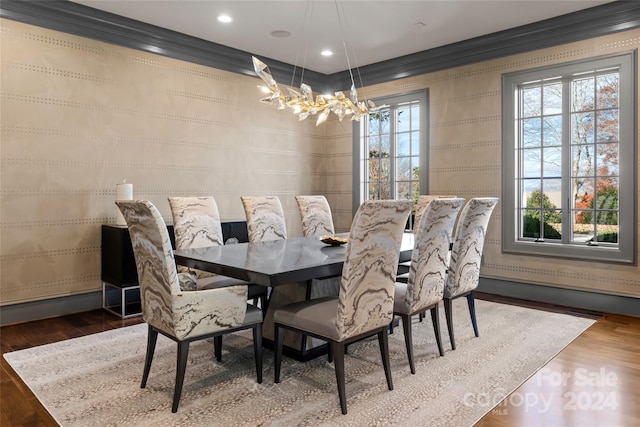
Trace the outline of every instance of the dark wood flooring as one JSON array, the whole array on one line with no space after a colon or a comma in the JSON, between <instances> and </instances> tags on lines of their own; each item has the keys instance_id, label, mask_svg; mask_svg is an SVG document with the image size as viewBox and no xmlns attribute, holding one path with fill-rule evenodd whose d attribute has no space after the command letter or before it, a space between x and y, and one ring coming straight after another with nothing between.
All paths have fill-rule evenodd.
<instances>
[{"instance_id":1,"label":"dark wood flooring","mask_svg":"<svg viewBox=\"0 0 640 427\"><path fill-rule=\"evenodd\" d=\"M597 318L597 322L549 362L538 374L534 375L476 424L480 427L497 426L640 426L640 318L587 312L554 305L529 302L483 294L478 294L478 298L552 311ZM0 345L2 353L13 351L136 324L142 322L140 317L123 320L103 309L9 326L0 327ZM0 425L4 427L33 426L54 426L58 425L2 357L0 361ZM559 380L564 376L567 380Z\"/></svg>"}]
</instances>

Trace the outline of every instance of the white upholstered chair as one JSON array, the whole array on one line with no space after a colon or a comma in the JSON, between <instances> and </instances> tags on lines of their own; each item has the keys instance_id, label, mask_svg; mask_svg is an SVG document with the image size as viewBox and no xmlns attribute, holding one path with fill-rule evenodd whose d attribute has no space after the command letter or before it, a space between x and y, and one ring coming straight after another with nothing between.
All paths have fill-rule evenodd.
<instances>
[{"instance_id":1,"label":"white upholstered chair","mask_svg":"<svg viewBox=\"0 0 640 427\"><path fill-rule=\"evenodd\" d=\"M151 202L144 200L115 202L124 216L130 234L138 275L143 320L148 324L148 341L141 388L145 388L150 371L157 339L159 333L169 338L177 343L176 378L172 408L172 412L177 412L184 380L190 342L213 337L249 328L253 329L254 350L257 379L258 384L262 382L262 313L259 309L247 304L247 286L233 286L217 289L182 291L168 232L162 216Z\"/></svg>"},{"instance_id":2,"label":"white upholstered chair","mask_svg":"<svg viewBox=\"0 0 640 427\"><path fill-rule=\"evenodd\" d=\"M303 196L295 196L299 209L304 237L320 237L328 235L334 235L335 231L330 207L325 197L321 195L305 195ZM335 277L313 279L307 287L307 292L306 299L312 298L312 292L321 296L337 296L340 285L340 276Z\"/></svg>"},{"instance_id":3,"label":"white upholstered chair","mask_svg":"<svg viewBox=\"0 0 640 427\"><path fill-rule=\"evenodd\" d=\"M412 230L414 234L417 233L421 219L430 203L434 200L442 198L454 198L457 196L441 195L420 195L414 207L414 220ZM411 263L409 262L404 262L399 264L397 280L406 283ZM422 321L424 315L420 314L420 320Z\"/></svg>"},{"instance_id":4,"label":"white upholstered chair","mask_svg":"<svg viewBox=\"0 0 640 427\"><path fill-rule=\"evenodd\" d=\"M449 267L449 271L444 291L444 303L446 318L452 349L456 349L453 327L453 317L452 300L461 297L466 297L474 331L476 337L479 336L475 310L474 292L479 283L479 276L486 231L491 214L499 200L495 198L473 198L468 201L461 211L455 230L453 245Z\"/></svg>"},{"instance_id":5,"label":"white upholstered chair","mask_svg":"<svg viewBox=\"0 0 640 427\"><path fill-rule=\"evenodd\" d=\"M442 198L454 198L457 196L447 195L420 195L415 206L414 211L414 215L413 232L416 233L419 227L420 222L421 218L425 212L430 203L434 200Z\"/></svg>"},{"instance_id":6,"label":"white upholstered chair","mask_svg":"<svg viewBox=\"0 0 640 427\"><path fill-rule=\"evenodd\" d=\"M242 196L241 199L244 207L247 225L249 241L254 243L266 241L286 239L287 235L284 213L280 200L277 196L256 196L252 197Z\"/></svg>"},{"instance_id":7,"label":"white upholstered chair","mask_svg":"<svg viewBox=\"0 0 640 427\"><path fill-rule=\"evenodd\" d=\"M204 197L169 197L168 199L172 214L174 228L176 249L190 249L223 245L223 236L218 207L213 197L208 196ZM198 276L198 289L210 289L220 287L239 285L248 285L248 297L256 305L259 298L263 308L266 304L267 287L228 277L198 270L194 270ZM179 266L179 271L188 268Z\"/></svg>"},{"instance_id":8,"label":"white upholstered chair","mask_svg":"<svg viewBox=\"0 0 640 427\"><path fill-rule=\"evenodd\" d=\"M417 228L408 279L406 283L396 282L394 305L394 315L400 316L402 320L408 359L411 373L415 375L415 367L413 355L412 332L412 317L417 314L422 314L430 310L436 340L440 355L445 356L441 340L439 317L439 304L442 300L447 275L449 247L453 228L458 214L464 203L464 199L458 198L449 199L434 199L427 207Z\"/></svg>"},{"instance_id":9,"label":"white upholstered chair","mask_svg":"<svg viewBox=\"0 0 640 427\"><path fill-rule=\"evenodd\" d=\"M325 197L321 195L308 195L304 196L295 196L300 211L303 234L306 237L311 237L329 235L335 234L335 231L330 207Z\"/></svg>"},{"instance_id":10,"label":"white upholstered chair","mask_svg":"<svg viewBox=\"0 0 640 427\"><path fill-rule=\"evenodd\" d=\"M364 202L355 214L347 245L339 296L319 298L286 305L277 309L274 316L276 341L276 351L274 365L274 382L279 383L280 377L284 328L313 336L330 343L330 355L334 360L339 397L342 413L347 414L345 390L344 359L345 345L377 333L389 391L393 389L388 350L388 326L392 320L396 270L403 231L412 205L411 201L381 200Z\"/></svg>"},{"instance_id":11,"label":"white upholstered chair","mask_svg":"<svg viewBox=\"0 0 640 427\"><path fill-rule=\"evenodd\" d=\"M241 200L244 208L247 224L249 243L261 243L259 250L266 252L274 251L283 246L277 245L272 246L269 242L287 239L286 223L281 202L277 196L242 196ZM310 299L311 289L307 282L294 282L271 288L268 305L265 317L263 337L269 340L275 341L273 334L273 317L275 309L287 302ZM308 341L307 336L289 332L285 340L288 346L304 351L307 347ZM263 256L270 256L263 252ZM255 248L249 247L250 251Z\"/></svg>"}]
</instances>

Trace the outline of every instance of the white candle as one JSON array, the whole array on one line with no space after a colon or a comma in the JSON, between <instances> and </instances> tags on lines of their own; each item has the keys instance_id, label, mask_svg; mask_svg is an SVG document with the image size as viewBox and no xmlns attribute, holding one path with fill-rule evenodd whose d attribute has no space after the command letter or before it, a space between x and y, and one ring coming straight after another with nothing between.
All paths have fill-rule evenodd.
<instances>
[{"instance_id":1,"label":"white candle","mask_svg":"<svg viewBox=\"0 0 640 427\"><path fill-rule=\"evenodd\" d=\"M116 200L133 200L133 188L131 183L126 183L126 180L124 180L123 183L116 185ZM117 212L117 217L116 224L120 226L126 226L126 222L120 210L116 206Z\"/></svg>"}]
</instances>

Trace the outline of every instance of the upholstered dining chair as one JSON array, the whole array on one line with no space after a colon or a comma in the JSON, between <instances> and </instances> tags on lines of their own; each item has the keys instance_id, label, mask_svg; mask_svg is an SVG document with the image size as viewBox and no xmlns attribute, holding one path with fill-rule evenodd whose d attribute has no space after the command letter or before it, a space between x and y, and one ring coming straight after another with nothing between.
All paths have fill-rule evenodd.
<instances>
[{"instance_id":1,"label":"upholstered dining chair","mask_svg":"<svg viewBox=\"0 0 640 427\"><path fill-rule=\"evenodd\" d=\"M184 381L190 343L194 341L218 336L249 328L253 329L254 356L258 383L262 383L262 312L257 308L247 304L247 286L232 286L216 289L183 291L173 256L169 235L162 217L155 206L151 202L144 200L115 202L125 218L131 239L139 280L143 319L148 325L147 348L141 388L145 388L149 375L159 332L177 343L176 377L172 409L172 413L177 411Z\"/></svg>"},{"instance_id":2,"label":"upholstered dining chair","mask_svg":"<svg viewBox=\"0 0 640 427\"><path fill-rule=\"evenodd\" d=\"M334 359L335 371L341 409L343 414L347 413L345 390L344 357L345 345L377 333L388 389L392 390L393 386L389 362L388 339L388 325L392 320L395 279L403 231L412 205L412 201L392 200L364 201L354 216L346 249L346 253L340 289L338 297L324 297L285 305L277 309L274 316L276 343L274 366L274 382L280 382L284 329L300 332L330 342L330 357Z\"/></svg>"},{"instance_id":3,"label":"upholstered dining chair","mask_svg":"<svg viewBox=\"0 0 640 427\"><path fill-rule=\"evenodd\" d=\"M447 275L449 246L452 232L458 214L464 203L464 199L460 198L444 199L433 199L427 207L418 225L407 283L397 282L395 286L394 309L394 315L401 316L408 359L411 373L415 375L412 338L412 317L430 310L436 340L440 355L444 357L444 352L440 334L439 311L439 304L442 300Z\"/></svg>"},{"instance_id":4,"label":"upholstered dining chair","mask_svg":"<svg viewBox=\"0 0 640 427\"><path fill-rule=\"evenodd\" d=\"M326 198L321 195L307 195L303 196L295 196L300 211L303 234L306 237L322 236L335 234L335 231L330 207Z\"/></svg>"},{"instance_id":5,"label":"upholstered dining chair","mask_svg":"<svg viewBox=\"0 0 640 427\"><path fill-rule=\"evenodd\" d=\"M168 199L173 219L176 249L189 249L223 245L223 236L219 212L215 199L209 195L205 197L169 197ZM199 289L210 289L228 286L243 285L248 285L248 299L253 301L255 306L260 299L262 309L266 308L267 287L220 275L198 270L194 270L197 276ZM178 266L179 272L184 270L191 271L187 267Z\"/></svg>"},{"instance_id":6,"label":"upholstered dining chair","mask_svg":"<svg viewBox=\"0 0 640 427\"><path fill-rule=\"evenodd\" d=\"M414 220L412 230L414 234L418 231L420 222L423 215L430 203L434 200L442 198L454 198L457 196L443 195L420 195L414 207ZM399 264L398 269L398 281L406 282L408 279L408 274L411 266L411 262L404 262ZM420 316L420 321L422 321L424 315L423 312Z\"/></svg>"},{"instance_id":7,"label":"upholstered dining chair","mask_svg":"<svg viewBox=\"0 0 640 427\"><path fill-rule=\"evenodd\" d=\"M263 243L262 249L269 249L269 242L287 239L286 223L284 213L280 199L276 196L241 196L246 218L249 243ZM274 310L283 304L283 301L289 302L310 298L310 286L305 282L294 282L276 287L270 289L268 308L265 317L263 337L269 340L274 340L273 331L273 320ZM307 337L288 332L286 340L288 346L303 350L307 345Z\"/></svg>"},{"instance_id":8,"label":"upholstered dining chair","mask_svg":"<svg viewBox=\"0 0 640 427\"><path fill-rule=\"evenodd\" d=\"M469 200L462 210L456 225L447 280L444 291L444 305L447 325L452 349L456 349L453 326L453 313L452 300L461 297L466 296L475 336L479 337L475 308L475 296L474 292L479 283L480 268L487 226L492 212L498 202L498 198L474 198Z\"/></svg>"},{"instance_id":9,"label":"upholstered dining chair","mask_svg":"<svg viewBox=\"0 0 640 427\"><path fill-rule=\"evenodd\" d=\"M253 243L274 240L279 240L287 238L286 224L283 209L280 201L277 196L256 196L250 197L242 195L241 199L244 207L247 224L249 241Z\"/></svg>"},{"instance_id":10,"label":"upholstered dining chair","mask_svg":"<svg viewBox=\"0 0 640 427\"><path fill-rule=\"evenodd\" d=\"M325 196L319 195L301 195L295 197L298 205L301 218L302 228L304 237L320 237L328 235L334 235L335 231L330 206ZM317 294L337 296L340 285L340 276L334 277L313 279L310 285L307 286L307 299L311 299L311 294L314 290Z\"/></svg>"},{"instance_id":11,"label":"upholstered dining chair","mask_svg":"<svg viewBox=\"0 0 640 427\"><path fill-rule=\"evenodd\" d=\"M420 222L421 218L425 212L430 203L434 200L442 198L456 198L456 196L450 195L420 195L415 206L414 211L414 215L413 232L416 233L419 227Z\"/></svg>"}]
</instances>

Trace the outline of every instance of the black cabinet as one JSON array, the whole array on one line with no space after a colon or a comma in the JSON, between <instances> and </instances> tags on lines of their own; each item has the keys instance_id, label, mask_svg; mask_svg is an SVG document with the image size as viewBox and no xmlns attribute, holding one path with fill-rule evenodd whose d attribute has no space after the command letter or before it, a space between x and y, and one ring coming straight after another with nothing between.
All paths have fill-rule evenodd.
<instances>
[{"instance_id":1,"label":"black cabinet","mask_svg":"<svg viewBox=\"0 0 640 427\"><path fill-rule=\"evenodd\" d=\"M133 317L141 314L141 306L137 271L128 229L124 226L102 225L101 279L103 283L103 308L123 318Z\"/></svg>"},{"instance_id":2,"label":"black cabinet","mask_svg":"<svg viewBox=\"0 0 640 427\"><path fill-rule=\"evenodd\" d=\"M118 286L137 285L138 281L136 266L128 230L126 226L120 226L102 225L102 261L101 280Z\"/></svg>"}]
</instances>

